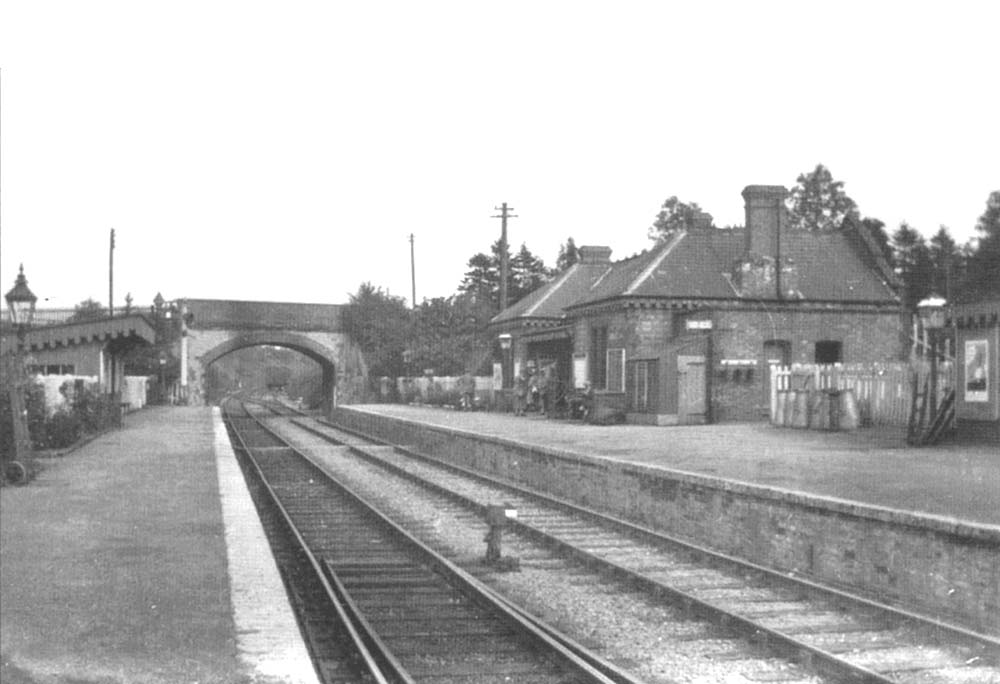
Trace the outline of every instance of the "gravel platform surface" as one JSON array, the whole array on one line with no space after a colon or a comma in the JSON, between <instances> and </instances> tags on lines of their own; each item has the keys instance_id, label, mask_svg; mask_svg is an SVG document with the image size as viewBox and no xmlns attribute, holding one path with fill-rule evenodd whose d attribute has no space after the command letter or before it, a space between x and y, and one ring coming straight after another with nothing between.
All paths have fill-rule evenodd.
<instances>
[{"instance_id":1,"label":"gravel platform surface","mask_svg":"<svg viewBox=\"0 0 1000 684\"><path fill-rule=\"evenodd\" d=\"M11 684L175 684L182 681L206 684L248 683L252 680L239 672L212 437L211 412L206 408L155 407L127 416L124 429L106 433L79 450L58 458L41 460L44 470L29 486L0 489L0 681Z\"/></svg>"}]
</instances>

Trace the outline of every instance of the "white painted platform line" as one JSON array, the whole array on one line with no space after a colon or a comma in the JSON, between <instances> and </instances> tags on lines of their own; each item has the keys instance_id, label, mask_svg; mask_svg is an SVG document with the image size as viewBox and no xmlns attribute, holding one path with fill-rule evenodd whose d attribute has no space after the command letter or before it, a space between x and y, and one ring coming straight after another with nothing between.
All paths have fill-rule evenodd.
<instances>
[{"instance_id":1,"label":"white painted platform line","mask_svg":"<svg viewBox=\"0 0 1000 684\"><path fill-rule=\"evenodd\" d=\"M218 407L213 407L214 441L226 542L232 602L237 633L238 657L248 666L251 675L270 677L289 684L318 684L318 680L260 521L234 454Z\"/></svg>"}]
</instances>

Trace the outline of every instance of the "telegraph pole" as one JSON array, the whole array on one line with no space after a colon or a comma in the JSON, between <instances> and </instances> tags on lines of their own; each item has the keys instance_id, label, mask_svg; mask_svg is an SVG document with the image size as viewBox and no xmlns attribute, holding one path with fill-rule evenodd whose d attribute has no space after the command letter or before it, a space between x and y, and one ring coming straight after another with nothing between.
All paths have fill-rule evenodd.
<instances>
[{"instance_id":1,"label":"telegraph pole","mask_svg":"<svg viewBox=\"0 0 1000 684\"><path fill-rule=\"evenodd\" d=\"M110 231L109 258L109 316L114 316L113 291L113 272L115 240L115 231L112 227Z\"/></svg>"},{"instance_id":2,"label":"telegraph pole","mask_svg":"<svg viewBox=\"0 0 1000 684\"><path fill-rule=\"evenodd\" d=\"M414 244L414 235L412 232L409 237L411 256L411 308L416 309L416 299L415 276L415 267Z\"/></svg>"},{"instance_id":3,"label":"telegraph pole","mask_svg":"<svg viewBox=\"0 0 1000 684\"><path fill-rule=\"evenodd\" d=\"M501 218L500 261L500 309L501 311L507 308L508 296L508 279L509 271L507 237L507 218L517 218L517 215L509 213L514 207L508 207L506 201L499 207L494 208L502 213L498 215L494 215L493 218Z\"/></svg>"}]
</instances>

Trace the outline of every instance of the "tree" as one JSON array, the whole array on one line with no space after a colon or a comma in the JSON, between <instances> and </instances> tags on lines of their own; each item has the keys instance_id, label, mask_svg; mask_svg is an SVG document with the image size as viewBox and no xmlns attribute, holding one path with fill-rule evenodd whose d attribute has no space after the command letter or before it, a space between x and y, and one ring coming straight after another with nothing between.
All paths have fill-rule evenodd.
<instances>
[{"instance_id":1,"label":"tree","mask_svg":"<svg viewBox=\"0 0 1000 684\"><path fill-rule=\"evenodd\" d=\"M579 252L573 238L569 237L566 242L560 246L559 252L556 265L556 270L560 272L565 270L579 261Z\"/></svg>"},{"instance_id":2,"label":"tree","mask_svg":"<svg viewBox=\"0 0 1000 684\"><path fill-rule=\"evenodd\" d=\"M461 293L473 295L478 299L492 302L495 312L500 310L499 294L500 274L500 249L499 240L492 244L491 255L478 253L469 259L468 264L469 269L458 288ZM508 286L508 306L513 304L551 278L552 274L541 259L535 256L523 243L518 254L508 260L510 267Z\"/></svg>"},{"instance_id":3,"label":"tree","mask_svg":"<svg viewBox=\"0 0 1000 684\"><path fill-rule=\"evenodd\" d=\"M68 322L80 322L104 319L107 315L105 308L101 303L89 297L78 304L74 308L74 313L69 317Z\"/></svg>"},{"instance_id":4,"label":"tree","mask_svg":"<svg viewBox=\"0 0 1000 684\"><path fill-rule=\"evenodd\" d=\"M410 373L415 373L425 368L433 368L437 375L460 375L465 372L482 372L490 357L491 348L487 325L493 313L491 302L468 295L456 295L451 297L426 300L416 310L413 336L409 348L412 355Z\"/></svg>"},{"instance_id":5,"label":"tree","mask_svg":"<svg viewBox=\"0 0 1000 684\"><path fill-rule=\"evenodd\" d=\"M944 297L948 302L952 301L962 274L962 255L955 241L951 236L947 227L942 225L939 230L929 241L929 255L932 268L932 279L931 286L932 292Z\"/></svg>"},{"instance_id":6,"label":"tree","mask_svg":"<svg viewBox=\"0 0 1000 684\"><path fill-rule=\"evenodd\" d=\"M914 312L917 303L931 294L933 279L933 265L928 247L920 233L904 222L893 234L892 241L896 271L904 285L903 300L906 309Z\"/></svg>"},{"instance_id":7,"label":"tree","mask_svg":"<svg viewBox=\"0 0 1000 684\"><path fill-rule=\"evenodd\" d=\"M508 288L508 293L511 304L515 303L550 280L553 274L545 265L542 259L535 256L523 242L519 251L511 261L511 281Z\"/></svg>"},{"instance_id":8,"label":"tree","mask_svg":"<svg viewBox=\"0 0 1000 684\"><path fill-rule=\"evenodd\" d=\"M349 295L350 301L342 310L342 321L345 330L362 351L368 366L370 382L381 376L395 377L404 373L403 353L411 334L411 315L403 298L390 295L366 281L360 285L356 294Z\"/></svg>"},{"instance_id":9,"label":"tree","mask_svg":"<svg viewBox=\"0 0 1000 684\"><path fill-rule=\"evenodd\" d=\"M1000 190L992 192L988 197L986 209L978 221L976 227L977 232L975 248L968 257L967 294L974 297L1000 294Z\"/></svg>"},{"instance_id":10,"label":"tree","mask_svg":"<svg viewBox=\"0 0 1000 684\"><path fill-rule=\"evenodd\" d=\"M699 205L693 202L689 203L682 202L676 196L672 196L663 202L661 208L648 232L649 238L656 242L663 242L669 235L678 230L693 228L696 224L695 218L703 212Z\"/></svg>"},{"instance_id":11,"label":"tree","mask_svg":"<svg viewBox=\"0 0 1000 684\"><path fill-rule=\"evenodd\" d=\"M843 191L843 182L834 180L830 171L819 163L812 172L802 174L798 177L796 186L792 189L789 199L789 214L791 226L796 229L821 232L837 230L848 215L858 219L857 204Z\"/></svg>"},{"instance_id":12,"label":"tree","mask_svg":"<svg viewBox=\"0 0 1000 684\"><path fill-rule=\"evenodd\" d=\"M499 240L492 244L492 256L481 252L474 255L467 262L468 270L459 286L459 291L493 303L495 310L499 310L499 295L500 273L499 252L500 248Z\"/></svg>"}]
</instances>

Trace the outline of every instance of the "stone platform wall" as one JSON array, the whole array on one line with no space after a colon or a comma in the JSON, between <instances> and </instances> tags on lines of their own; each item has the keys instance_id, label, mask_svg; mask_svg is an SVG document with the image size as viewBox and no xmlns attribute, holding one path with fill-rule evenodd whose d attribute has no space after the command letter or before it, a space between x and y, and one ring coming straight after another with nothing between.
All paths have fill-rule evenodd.
<instances>
[{"instance_id":1,"label":"stone platform wall","mask_svg":"<svg viewBox=\"0 0 1000 684\"><path fill-rule=\"evenodd\" d=\"M531 448L513 441L398 419L344 407L336 411L333 419L341 425L474 469L493 474L784 572L794 572L814 580L868 594L909 609L990 633L1000 633L1000 528L887 509L625 463L551 449Z\"/></svg>"}]
</instances>

